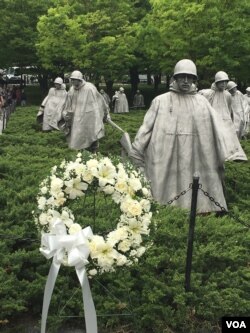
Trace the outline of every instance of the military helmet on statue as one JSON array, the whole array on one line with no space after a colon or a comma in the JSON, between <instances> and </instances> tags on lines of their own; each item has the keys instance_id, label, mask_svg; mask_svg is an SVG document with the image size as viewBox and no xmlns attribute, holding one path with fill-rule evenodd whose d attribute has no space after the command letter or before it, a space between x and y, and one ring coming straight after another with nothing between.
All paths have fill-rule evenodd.
<instances>
[{"instance_id":1,"label":"military helmet on statue","mask_svg":"<svg viewBox=\"0 0 250 333\"><path fill-rule=\"evenodd\" d=\"M54 83L56 83L62 85L63 83L63 79L61 77L57 77L54 81Z\"/></svg>"},{"instance_id":2,"label":"military helmet on statue","mask_svg":"<svg viewBox=\"0 0 250 333\"><path fill-rule=\"evenodd\" d=\"M229 81L227 85L227 89L230 90L238 86L237 85L234 81Z\"/></svg>"},{"instance_id":3,"label":"military helmet on statue","mask_svg":"<svg viewBox=\"0 0 250 333\"><path fill-rule=\"evenodd\" d=\"M220 71L216 73L215 76L215 83L219 82L220 81L229 81L229 78L227 73L223 71Z\"/></svg>"},{"instance_id":4,"label":"military helmet on statue","mask_svg":"<svg viewBox=\"0 0 250 333\"><path fill-rule=\"evenodd\" d=\"M83 78L83 75L80 71L76 70L74 71L73 71L70 77L70 79L72 79L81 80L82 82Z\"/></svg>"},{"instance_id":5,"label":"military helmet on statue","mask_svg":"<svg viewBox=\"0 0 250 333\"><path fill-rule=\"evenodd\" d=\"M183 59L176 63L174 70L174 72L173 76L176 77L176 75L181 74L193 75L197 80L197 71L196 66L193 61L192 61L189 59Z\"/></svg>"}]
</instances>

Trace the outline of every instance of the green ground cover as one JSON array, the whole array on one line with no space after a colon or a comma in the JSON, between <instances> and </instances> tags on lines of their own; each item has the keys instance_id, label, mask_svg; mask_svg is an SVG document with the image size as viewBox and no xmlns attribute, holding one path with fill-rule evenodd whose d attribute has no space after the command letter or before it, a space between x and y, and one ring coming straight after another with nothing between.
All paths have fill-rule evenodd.
<instances>
[{"instance_id":1,"label":"green ground cover","mask_svg":"<svg viewBox=\"0 0 250 333\"><path fill-rule=\"evenodd\" d=\"M116 332L131 333L220 333L220 317L225 316L245 316L250 314L249 229L236 220L228 216L218 217L211 215L197 217L193 258L193 266L190 292L186 293L184 287L186 251L189 212L171 207L158 207L158 213L153 216L159 227L152 234L153 245L145 254L137 266L96 277L91 280L91 288L97 312L100 333ZM35 120L39 103L18 109L12 114L6 130L0 138L0 307L0 333L28 332L24 323L26 318L32 317L35 322L35 326L39 327L44 288L50 264L39 252L40 237L36 230L31 213L36 207L36 200L39 184L48 174L51 167L60 163L64 158L71 159L76 153L68 149L63 134L59 132L42 133ZM48 321L48 332L58 332L59 328L66 325L78 328L84 327L81 292L74 269L63 267L60 271L51 302ZM247 224L250 220L250 195L249 190L250 166L249 162L226 163L226 197L230 211ZM112 115L112 119L133 137L142 121L145 111L141 110L119 115ZM103 155L114 154L119 156L121 149L119 142L121 134L109 125L105 125L107 135L100 141L100 150ZM250 159L250 141L245 139L242 145ZM109 210L108 219L112 220L113 213ZM105 205L102 210L106 215Z\"/></svg>"}]
</instances>

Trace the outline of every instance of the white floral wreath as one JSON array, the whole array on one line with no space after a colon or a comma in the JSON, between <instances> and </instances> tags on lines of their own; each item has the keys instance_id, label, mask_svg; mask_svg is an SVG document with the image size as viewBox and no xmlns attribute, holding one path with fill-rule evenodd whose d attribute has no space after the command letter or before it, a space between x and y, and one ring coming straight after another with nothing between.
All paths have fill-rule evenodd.
<instances>
[{"instance_id":1,"label":"white floral wreath","mask_svg":"<svg viewBox=\"0 0 250 333\"><path fill-rule=\"evenodd\" d=\"M37 199L38 207L34 213L35 221L42 234L42 242L40 250L47 258L54 257L61 264L72 266L76 266L84 262L84 265L88 265L88 272L90 276L99 273L114 271L117 266L128 266L138 261L139 257L145 252L146 248L143 244L145 236L149 235L152 216L151 208L152 198L149 184L143 175L132 166L130 162L121 163L118 158L111 158L95 155L78 153L75 161L64 161L58 166L53 167L49 176L42 181ZM104 236L93 234L90 227L80 225L75 220L74 214L68 206L76 199L84 196L95 187L96 192L110 196L119 207L121 215L115 229ZM55 238L52 245L50 240L47 236ZM57 242L61 242L59 248Z\"/></svg>"}]
</instances>

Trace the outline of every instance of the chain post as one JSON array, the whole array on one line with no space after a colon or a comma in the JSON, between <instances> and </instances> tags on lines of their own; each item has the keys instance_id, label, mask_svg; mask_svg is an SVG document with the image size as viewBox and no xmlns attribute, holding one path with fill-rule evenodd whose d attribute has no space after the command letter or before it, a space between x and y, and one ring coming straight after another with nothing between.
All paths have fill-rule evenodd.
<instances>
[{"instance_id":1,"label":"chain post","mask_svg":"<svg viewBox=\"0 0 250 333\"><path fill-rule=\"evenodd\" d=\"M192 193L191 208L190 215L189 232L188 236L187 253L186 261L185 280L185 290L186 292L190 291L191 270L192 264L193 243L194 235L195 223L196 215L197 201L199 185L199 177L195 173L193 177Z\"/></svg>"}]
</instances>

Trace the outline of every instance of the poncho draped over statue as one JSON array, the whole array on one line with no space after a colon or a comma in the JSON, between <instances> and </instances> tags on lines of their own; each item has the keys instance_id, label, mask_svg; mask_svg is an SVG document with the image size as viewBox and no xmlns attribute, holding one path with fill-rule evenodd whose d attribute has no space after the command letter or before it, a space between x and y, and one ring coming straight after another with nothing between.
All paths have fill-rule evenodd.
<instances>
[{"instance_id":1,"label":"poncho draped over statue","mask_svg":"<svg viewBox=\"0 0 250 333\"><path fill-rule=\"evenodd\" d=\"M103 97L107 105L109 106L109 105L111 101L110 97L109 96L106 92L104 92L100 94L103 96Z\"/></svg>"},{"instance_id":2,"label":"poncho draped over statue","mask_svg":"<svg viewBox=\"0 0 250 333\"><path fill-rule=\"evenodd\" d=\"M246 132L246 128L248 113L248 105L244 96L241 92L237 90L232 96L232 101L233 119L234 124L238 137L241 138Z\"/></svg>"},{"instance_id":3,"label":"poncho draped over statue","mask_svg":"<svg viewBox=\"0 0 250 333\"><path fill-rule=\"evenodd\" d=\"M227 208L223 192L222 181L222 176L223 162L237 149L227 133L222 131L223 125L221 119L209 103L203 96L196 94L195 89L189 93L180 93L176 84L173 84L170 92L161 95L155 98L145 116L143 123L138 132L132 145L131 157L138 166L145 167L145 171L146 175L151 182L152 193L155 199L160 203L165 204L183 191L189 188L190 183L192 183L194 174L198 173L200 178L199 182L204 190L209 192L222 206ZM221 210L200 191L198 191L198 196L197 211L202 212L220 211ZM190 209L191 201L191 190L172 203L184 208Z\"/></svg>"},{"instance_id":4,"label":"poncho draped over statue","mask_svg":"<svg viewBox=\"0 0 250 333\"><path fill-rule=\"evenodd\" d=\"M145 106L144 101L144 96L141 94L138 93L134 95L133 104L134 107L137 108L143 107Z\"/></svg>"},{"instance_id":5,"label":"poncho draped over statue","mask_svg":"<svg viewBox=\"0 0 250 333\"><path fill-rule=\"evenodd\" d=\"M200 94L207 98L207 99L211 105L221 117L226 128L231 134L231 140L233 140L238 149L237 149L236 153L228 158L231 160L239 159L240 160L247 160L244 151L243 151L236 133L235 127L233 122L233 118L232 99L231 94L225 90L221 91L217 88L215 83L213 83L210 89L199 90L199 94Z\"/></svg>"},{"instance_id":6,"label":"poncho draped over statue","mask_svg":"<svg viewBox=\"0 0 250 333\"><path fill-rule=\"evenodd\" d=\"M128 113L129 111L129 107L126 95L122 92L118 92L117 97L115 101L115 104L114 113Z\"/></svg>"},{"instance_id":7,"label":"poncho draped over statue","mask_svg":"<svg viewBox=\"0 0 250 333\"><path fill-rule=\"evenodd\" d=\"M84 81L81 86L77 89L72 86L68 92L66 106L63 112L64 117L69 118L71 123L71 127L70 132L67 138L68 142L69 148L78 150L90 147L93 142L96 141L104 136L104 127L103 120L107 107L104 99L93 84Z\"/></svg>"},{"instance_id":8,"label":"poncho draped over statue","mask_svg":"<svg viewBox=\"0 0 250 333\"><path fill-rule=\"evenodd\" d=\"M48 94L43 101L41 105L44 109L43 116L43 123L42 128L45 132L47 130L58 129L58 123L61 118L62 110L66 101L67 93L63 84L60 89L52 88L51 87L48 93Z\"/></svg>"},{"instance_id":9,"label":"poncho draped over statue","mask_svg":"<svg viewBox=\"0 0 250 333\"><path fill-rule=\"evenodd\" d=\"M246 133L249 133L250 129L250 95L245 94L244 96L245 100L248 105L248 109L246 119L246 130L245 128Z\"/></svg>"}]
</instances>

